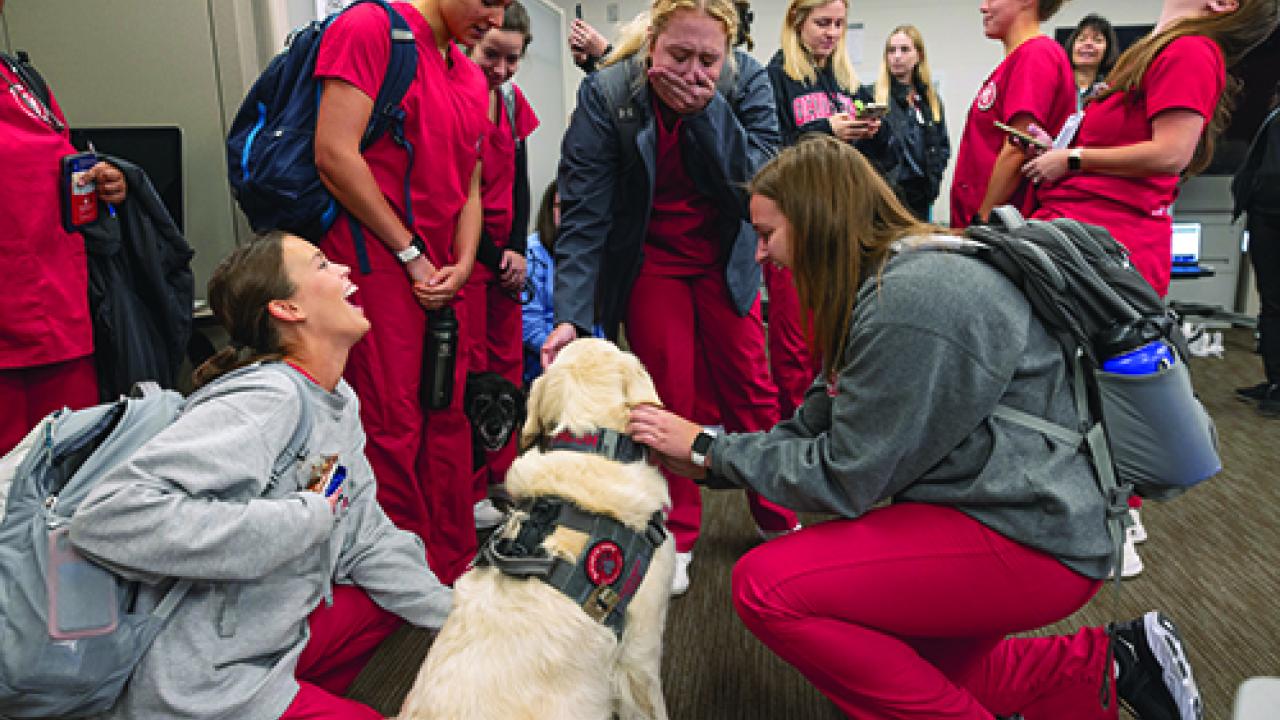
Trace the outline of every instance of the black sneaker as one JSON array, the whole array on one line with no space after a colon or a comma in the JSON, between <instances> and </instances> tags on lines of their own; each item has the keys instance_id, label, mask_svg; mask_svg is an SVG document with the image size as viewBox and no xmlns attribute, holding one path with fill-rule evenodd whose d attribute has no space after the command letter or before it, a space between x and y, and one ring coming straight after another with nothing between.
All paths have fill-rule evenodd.
<instances>
[{"instance_id":1,"label":"black sneaker","mask_svg":"<svg viewBox=\"0 0 1280 720\"><path fill-rule=\"evenodd\" d=\"M1280 418L1280 387L1272 386L1271 391L1258 402L1258 411L1264 416Z\"/></svg>"},{"instance_id":2,"label":"black sneaker","mask_svg":"<svg viewBox=\"0 0 1280 720\"><path fill-rule=\"evenodd\" d=\"M1258 402L1262 400L1268 395L1268 391L1274 386L1270 383L1265 381L1256 385L1237 388L1235 392L1238 398L1245 401Z\"/></svg>"},{"instance_id":3,"label":"black sneaker","mask_svg":"<svg viewBox=\"0 0 1280 720\"><path fill-rule=\"evenodd\" d=\"M1122 703L1139 720L1203 720L1202 703L1182 641L1172 621L1154 610L1137 619L1108 627L1117 666L1116 691Z\"/></svg>"}]
</instances>

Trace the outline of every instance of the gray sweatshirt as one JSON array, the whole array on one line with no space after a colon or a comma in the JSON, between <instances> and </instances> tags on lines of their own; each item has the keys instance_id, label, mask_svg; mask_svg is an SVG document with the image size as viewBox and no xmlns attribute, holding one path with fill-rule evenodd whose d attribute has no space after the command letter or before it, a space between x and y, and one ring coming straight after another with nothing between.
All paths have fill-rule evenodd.
<instances>
[{"instance_id":1,"label":"gray sweatshirt","mask_svg":"<svg viewBox=\"0 0 1280 720\"><path fill-rule=\"evenodd\" d=\"M1085 452L1038 433L990 416L999 403L1072 428L1079 424L1061 348L1032 314L1024 295L1004 276L981 260L949 252L920 250L897 255L886 266L881 280L871 279L860 290L848 338L845 363L834 380L834 398L824 378L818 378L794 416L767 432L721 436L711 445L712 473L734 484L749 487L787 507L857 518L883 499L950 505L1008 538L1053 555L1071 569L1098 580L1108 576L1110 562L1104 503Z\"/></svg>"},{"instance_id":2,"label":"gray sweatshirt","mask_svg":"<svg viewBox=\"0 0 1280 720\"><path fill-rule=\"evenodd\" d=\"M71 540L81 551L124 575L145 582L139 605L148 610L160 600L154 582L172 576L197 581L137 667L123 697L106 718L275 720L296 696L295 666L308 637L307 617L338 583L362 586L377 604L418 626L439 628L452 605L452 590L441 585L426 564L423 545L417 537L393 527L375 500L374 477L366 459L357 399L345 381L332 394L310 381L305 383L315 422L305 459L273 489L265 490L271 467L297 425L301 407L298 389L281 371L264 370L219 383L96 488L80 506L71 523ZM350 503L334 512L322 495L307 490L314 464L330 454L347 470L346 493Z\"/></svg>"}]
</instances>

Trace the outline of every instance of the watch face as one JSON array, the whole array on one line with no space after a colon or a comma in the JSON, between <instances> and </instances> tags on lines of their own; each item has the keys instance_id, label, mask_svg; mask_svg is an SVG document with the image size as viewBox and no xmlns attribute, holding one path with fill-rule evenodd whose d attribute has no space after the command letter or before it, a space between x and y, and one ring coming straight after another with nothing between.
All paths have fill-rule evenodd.
<instances>
[{"instance_id":1,"label":"watch face","mask_svg":"<svg viewBox=\"0 0 1280 720\"><path fill-rule=\"evenodd\" d=\"M707 432L700 432L696 437L693 443L692 450L699 455L706 455L715 437Z\"/></svg>"}]
</instances>

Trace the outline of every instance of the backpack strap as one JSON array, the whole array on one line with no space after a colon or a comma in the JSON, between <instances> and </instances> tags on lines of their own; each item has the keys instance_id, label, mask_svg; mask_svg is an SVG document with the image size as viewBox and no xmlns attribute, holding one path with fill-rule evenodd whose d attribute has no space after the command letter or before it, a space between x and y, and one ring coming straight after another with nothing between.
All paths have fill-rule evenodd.
<instances>
[{"instance_id":1,"label":"backpack strap","mask_svg":"<svg viewBox=\"0 0 1280 720\"><path fill-rule=\"evenodd\" d=\"M1119 583L1125 532L1131 522L1128 515L1128 500L1132 492L1132 486L1118 484L1108 439L1102 422L1094 421L1089 408L1085 371L1080 353L1076 353L1069 365L1076 408L1081 430L1073 430L1032 414L1001 404L992 411L991 416L1048 436L1078 449L1082 444L1088 449L1098 487L1106 504L1106 522L1112 553L1117 589Z\"/></svg>"},{"instance_id":2,"label":"backpack strap","mask_svg":"<svg viewBox=\"0 0 1280 720\"><path fill-rule=\"evenodd\" d=\"M386 132L390 132L394 141L406 150L409 159L403 185L406 223L411 231L415 225L410 190L415 158L413 145L405 136L404 127L405 113L401 103L416 76L417 66L417 48L414 33L402 16L385 0L358 0L347 8L373 1L385 10L390 21L390 36L391 46L387 69L374 102L369 122L361 141L361 152ZM358 267L363 274L369 274L371 270L364 233L358 221L348 213L348 216Z\"/></svg>"}]
</instances>

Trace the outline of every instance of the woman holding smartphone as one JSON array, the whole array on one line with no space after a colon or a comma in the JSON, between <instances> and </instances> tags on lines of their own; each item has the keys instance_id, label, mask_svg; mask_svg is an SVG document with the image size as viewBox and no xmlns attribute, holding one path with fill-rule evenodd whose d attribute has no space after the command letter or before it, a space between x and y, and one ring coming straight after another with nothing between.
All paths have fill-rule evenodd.
<instances>
[{"instance_id":1,"label":"woman holding smartphone","mask_svg":"<svg viewBox=\"0 0 1280 720\"><path fill-rule=\"evenodd\" d=\"M1129 251L1132 264L1162 296L1167 294L1171 270L1172 208L1181 179L1204 170L1212 158L1215 142L1228 121L1236 90L1228 83L1226 70L1272 33L1280 19L1279 0L1166 0L1154 31L1123 53L1108 79L1108 88L1087 105L1084 120L1070 147L1049 151L1025 163L1023 173L1040 187L1039 218L1069 217L1107 228Z\"/></svg>"},{"instance_id":2,"label":"woman holding smartphone","mask_svg":"<svg viewBox=\"0 0 1280 720\"><path fill-rule=\"evenodd\" d=\"M769 62L768 69L784 145L793 145L804 133L822 133L853 144L887 177L897 164L887 127L881 123L888 106L875 104L873 94L859 83L847 53L846 36L848 6L845 0L790 0L782 29L781 48ZM790 271L767 262L762 266L768 295L768 335L770 367L779 389L779 405L782 416L789 416L800 403L820 364L811 351Z\"/></svg>"},{"instance_id":3,"label":"woman holding smartphone","mask_svg":"<svg viewBox=\"0 0 1280 720\"><path fill-rule=\"evenodd\" d=\"M987 78L971 106L961 141L950 196L950 226L963 228L975 220L985 220L996 205L1013 204L1028 216L1035 207L1034 193L1018 172L1026 158L1021 147L1010 141L1006 132L995 125L996 121L1025 132L1033 124L1057 134L1076 107L1076 92L1071 64L1061 45L1041 32L1040 23L1054 16L1065 0L984 0L980 6L985 36L1002 42L1005 57Z\"/></svg>"}]
</instances>

